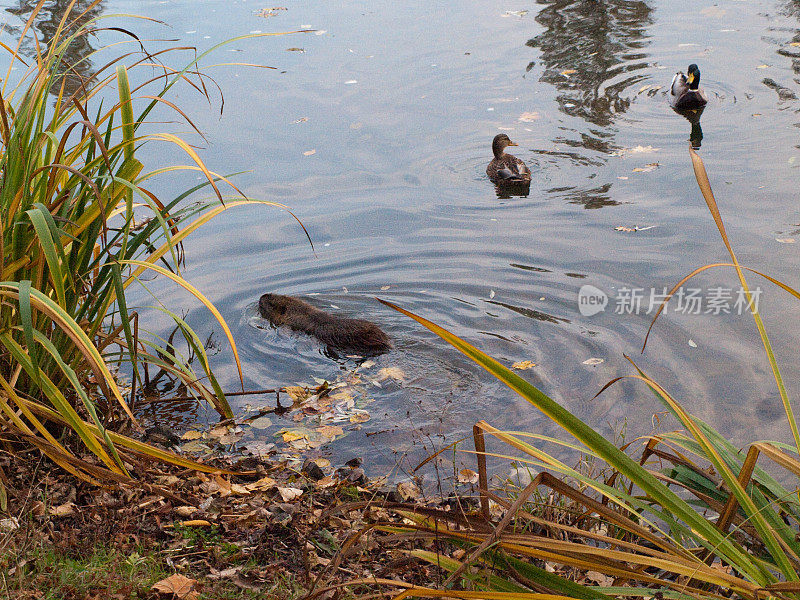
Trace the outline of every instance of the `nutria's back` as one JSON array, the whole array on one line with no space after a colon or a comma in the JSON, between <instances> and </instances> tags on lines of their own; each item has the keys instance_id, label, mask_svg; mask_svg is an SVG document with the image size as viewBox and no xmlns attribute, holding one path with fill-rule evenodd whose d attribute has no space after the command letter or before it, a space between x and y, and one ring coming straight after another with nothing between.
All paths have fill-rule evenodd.
<instances>
[{"instance_id":1,"label":"nutria's back","mask_svg":"<svg viewBox=\"0 0 800 600\"><path fill-rule=\"evenodd\" d=\"M364 354L371 354L384 352L392 348L390 338L375 324L365 320L340 317L329 314L300 299L288 296L268 293L260 297L259 306L260 314L276 326L288 325L291 329L315 336L326 345L343 350L353 351Z\"/></svg>"}]
</instances>

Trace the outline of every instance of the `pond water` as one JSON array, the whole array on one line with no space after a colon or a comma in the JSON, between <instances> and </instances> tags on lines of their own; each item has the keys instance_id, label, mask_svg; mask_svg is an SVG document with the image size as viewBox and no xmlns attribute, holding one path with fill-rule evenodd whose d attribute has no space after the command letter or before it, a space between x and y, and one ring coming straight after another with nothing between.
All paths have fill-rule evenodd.
<instances>
[{"instance_id":1,"label":"pond water","mask_svg":"<svg viewBox=\"0 0 800 600\"><path fill-rule=\"evenodd\" d=\"M336 460L367 455L371 472L384 472L402 457L411 465L431 451L470 434L473 423L482 418L499 427L559 435L557 427L438 338L373 299L382 297L432 320L509 365L526 359L537 365L521 374L606 435L626 429L628 439L651 430L661 407L641 384L623 383L592 399L611 378L634 373L626 353L688 408L741 444L758 439L790 440L780 399L750 314L736 315L737 278L731 270L707 271L688 287L700 289L705 302L699 315L671 309L657 321L644 355L639 353L649 322L650 289L659 293L702 264L727 260L726 251L695 182L688 152L690 123L670 110L665 96L674 72L697 62L710 102L701 119L703 157L732 242L741 262L796 285L800 236L800 129L800 1L576 0L485 2L391 2L284 3L280 11L252 1L142 2L110 0L100 5L102 14L139 13L170 25L120 18L108 23L134 29L142 39L169 38L204 49L231 37L257 32L311 29L316 31L236 41L203 61L207 65L236 62L277 67L209 66L225 95L223 115L186 88L172 97L207 135L202 154L210 169L231 174L246 195L286 203L308 229L315 251L289 213L268 207L236 207L200 230L187 242L185 276L217 305L232 328L241 355L247 390L352 376L358 362L327 358L313 340L270 328L257 314L256 303L264 291L305 296L318 306L378 322L394 339L395 349L360 370L370 421L342 426L350 435L323 447ZM785 293L752 276L750 282L761 287L760 306L791 396L800 399L800 364L796 359L799 305ZM232 355L207 312L175 287L157 280L148 285L166 305L188 311L187 320L203 338L213 332L219 350L212 359L223 389L236 390L239 381ZM528 195L500 198L485 175L492 137L505 131L520 147L511 149L534 171ZM605 311L587 317L579 311L578 292L588 284L610 296ZM160 180L155 191L167 198L197 183L193 173ZM706 313L714 289L730 290L730 313ZM237 412L273 403L272 396L230 398ZM5 3L7 25L19 26L31 3ZM148 167L184 157L167 148L152 145ZM206 410L192 409L178 415L186 428L213 417ZM263 433L267 442L280 427L299 427L288 412ZM402 370L402 382L386 378L379 387L370 383L385 367ZM644 290L639 312L624 302L630 289ZM148 312L150 328L164 335L169 323ZM132 303L154 303L140 291ZM118 39L109 31L100 40Z\"/></svg>"}]
</instances>

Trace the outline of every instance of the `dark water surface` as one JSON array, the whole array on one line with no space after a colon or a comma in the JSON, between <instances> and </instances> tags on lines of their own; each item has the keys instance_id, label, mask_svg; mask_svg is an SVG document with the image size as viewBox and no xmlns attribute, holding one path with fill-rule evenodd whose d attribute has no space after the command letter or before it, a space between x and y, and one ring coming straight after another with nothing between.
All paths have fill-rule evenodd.
<instances>
[{"instance_id":1,"label":"dark water surface","mask_svg":"<svg viewBox=\"0 0 800 600\"><path fill-rule=\"evenodd\" d=\"M371 421L326 448L336 459L366 454L374 471L384 470L405 452L414 459L468 434L478 418L499 426L556 435L558 428L439 339L374 300L377 295L431 319L509 365L527 359L537 364L522 375L608 435L627 424L628 437L649 431L660 406L640 384L625 383L591 399L609 379L634 372L622 354L627 353L689 409L742 444L757 439L790 439L785 416L751 316L668 313L657 323L644 356L638 353L652 315L645 314L651 287L660 292L701 264L726 260L726 252L694 180L687 148L691 125L669 109L665 95L674 72L696 61L710 101L701 121L703 156L731 239L741 261L796 286L800 237L799 172L800 100L800 30L800 2L567 0L530 2L412 2L288 3L272 17L257 16L266 5L250 2L112 2L103 3L102 13L142 13L172 26L116 18L144 38L173 38L202 49L239 34L312 28L317 32L237 41L204 60L205 64L244 62L275 66L277 71L235 66L208 68L226 95L223 117L186 89L171 98L188 112L209 139L203 157L211 169L224 173L250 170L234 179L249 196L286 203L305 224L317 249L315 255L298 224L284 211L261 207L234 208L197 232L186 245L188 260L184 275L217 305L234 331L249 390L338 377L357 366L325 357L315 342L267 327L254 308L261 293L312 294L315 304L379 322L393 337L397 348L364 371L366 379L385 366L403 370L404 382L369 387ZM777 289L750 278L764 289L760 303L791 397L800 398L797 303ZM534 174L528 197L499 198L484 173L493 135L506 131ZM156 280L148 285L167 306L189 310L187 319L203 338L216 329L208 313L172 285ZM578 312L578 290L589 283L612 296L605 311L588 317ZM212 359L224 390L237 388L236 368L219 330L214 333L221 349ZM615 314L621 287L645 289L640 314ZM738 289L734 272L716 271L702 275L692 287ZM159 180L157 193L167 198L196 183L194 174ZM153 145L150 168L182 156ZM18 27L25 3L6 10L5 22ZM237 409L272 403L265 398L231 399ZM149 327L163 336L169 322L152 313ZM210 414L184 414L186 427ZM276 427L293 425L290 416L274 419ZM153 304L143 293L133 303Z\"/></svg>"}]
</instances>

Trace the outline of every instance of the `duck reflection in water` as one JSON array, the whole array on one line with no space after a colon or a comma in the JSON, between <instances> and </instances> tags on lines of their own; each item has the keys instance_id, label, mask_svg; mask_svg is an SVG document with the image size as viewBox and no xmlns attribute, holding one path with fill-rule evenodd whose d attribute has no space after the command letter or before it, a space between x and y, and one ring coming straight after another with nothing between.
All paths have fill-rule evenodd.
<instances>
[{"instance_id":1,"label":"duck reflection in water","mask_svg":"<svg viewBox=\"0 0 800 600\"><path fill-rule=\"evenodd\" d=\"M700 118L705 108L706 107L700 107L702 108L691 110L681 110L676 108L672 108L676 113L682 116L691 123L691 131L689 136L689 140L692 148L696 150L700 148L702 143L703 135L702 129L700 123Z\"/></svg>"}]
</instances>

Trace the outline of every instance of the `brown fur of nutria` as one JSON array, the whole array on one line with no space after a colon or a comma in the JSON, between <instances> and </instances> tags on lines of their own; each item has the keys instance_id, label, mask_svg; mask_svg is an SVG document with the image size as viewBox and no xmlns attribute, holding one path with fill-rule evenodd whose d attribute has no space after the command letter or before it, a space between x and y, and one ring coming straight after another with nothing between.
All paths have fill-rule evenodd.
<instances>
[{"instance_id":1,"label":"brown fur of nutria","mask_svg":"<svg viewBox=\"0 0 800 600\"><path fill-rule=\"evenodd\" d=\"M259 299L259 309L262 316L268 319L275 326L288 326L293 330L312 335L328 346L339 350L352 351L364 354L376 354L388 351L392 346L390 339L377 325L366 320L346 318L329 314L296 297L266 293Z\"/></svg>"}]
</instances>

